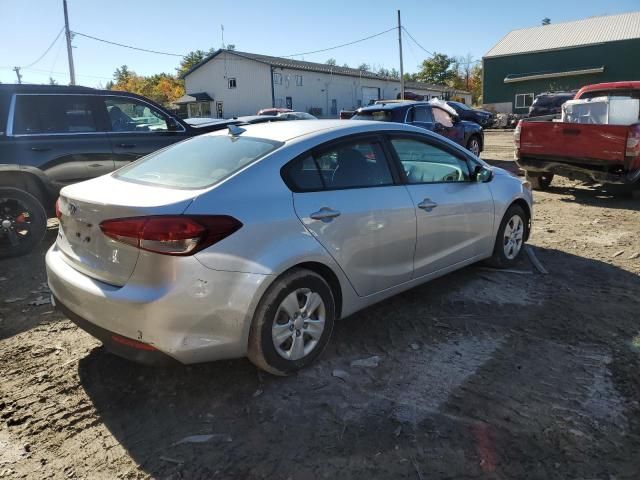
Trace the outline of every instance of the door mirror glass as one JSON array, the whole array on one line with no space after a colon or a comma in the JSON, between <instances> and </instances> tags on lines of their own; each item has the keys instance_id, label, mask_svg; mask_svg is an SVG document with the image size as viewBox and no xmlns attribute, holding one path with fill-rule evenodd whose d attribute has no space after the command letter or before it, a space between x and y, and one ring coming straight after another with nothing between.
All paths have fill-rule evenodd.
<instances>
[{"instance_id":1,"label":"door mirror glass","mask_svg":"<svg viewBox=\"0 0 640 480\"><path fill-rule=\"evenodd\" d=\"M175 131L180 130L180 126L178 122L173 118L169 117L166 121L167 129L170 131Z\"/></svg>"},{"instance_id":2,"label":"door mirror glass","mask_svg":"<svg viewBox=\"0 0 640 480\"><path fill-rule=\"evenodd\" d=\"M472 175L472 180L481 183L485 183L491 181L493 174L492 170L482 165L476 165L473 170Z\"/></svg>"}]
</instances>

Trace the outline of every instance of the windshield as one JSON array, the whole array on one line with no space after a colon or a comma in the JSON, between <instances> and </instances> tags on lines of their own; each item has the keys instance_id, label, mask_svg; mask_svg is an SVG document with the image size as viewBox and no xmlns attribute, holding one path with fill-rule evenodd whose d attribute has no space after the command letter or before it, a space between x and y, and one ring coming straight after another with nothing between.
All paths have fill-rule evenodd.
<instances>
[{"instance_id":1,"label":"windshield","mask_svg":"<svg viewBox=\"0 0 640 480\"><path fill-rule=\"evenodd\" d=\"M388 110L366 110L358 112L351 118L355 120L368 120L379 121L392 122L392 112Z\"/></svg>"},{"instance_id":2,"label":"windshield","mask_svg":"<svg viewBox=\"0 0 640 480\"><path fill-rule=\"evenodd\" d=\"M279 147L281 143L253 137L234 137L227 135L203 135L179 143L145 157L136 162L117 171L114 175L118 179L151 185L189 189L198 189L210 186L220 181Z\"/></svg>"},{"instance_id":3,"label":"windshield","mask_svg":"<svg viewBox=\"0 0 640 480\"><path fill-rule=\"evenodd\" d=\"M457 107L463 110L470 110L472 109L465 104L464 104L457 102L449 102L453 107Z\"/></svg>"}]
</instances>

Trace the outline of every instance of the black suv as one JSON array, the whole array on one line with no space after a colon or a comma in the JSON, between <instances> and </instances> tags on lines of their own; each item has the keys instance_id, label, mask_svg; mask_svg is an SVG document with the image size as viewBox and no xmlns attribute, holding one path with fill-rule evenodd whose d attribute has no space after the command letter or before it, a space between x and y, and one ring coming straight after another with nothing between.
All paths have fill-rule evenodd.
<instances>
[{"instance_id":1,"label":"black suv","mask_svg":"<svg viewBox=\"0 0 640 480\"><path fill-rule=\"evenodd\" d=\"M557 115L561 113L561 107L565 102L574 98L576 91L572 92L562 92L542 93L536 96L532 104L529 108L528 116L531 118L534 117L550 115Z\"/></svg>"},{"instance_id":2,"label":"black suv","mask_svg":"<svg viewBox=\"0 0 640 480\"><path fill-rule=\"evenodd\" d=\"M235 120L193 126L188 124L148 99L131 93L71 86L17 85L0 85L0 258L27 253L42 239L46 229L47 216L53 214L55 202L59 191L63 186L108 173L146 154L192 136L226 127L230 123L239 123Z\"/></svg>"}]
</instances>

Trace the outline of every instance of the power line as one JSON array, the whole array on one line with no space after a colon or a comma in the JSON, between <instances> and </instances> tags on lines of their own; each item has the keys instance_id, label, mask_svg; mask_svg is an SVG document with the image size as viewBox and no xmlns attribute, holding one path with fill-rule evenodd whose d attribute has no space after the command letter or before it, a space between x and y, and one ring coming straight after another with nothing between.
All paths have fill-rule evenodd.
<instances>
[{"instance_id":1,"label":"power line","mask_svg":"<svg viewBox=\"0 0 640 480\"><path fill-rule=\"evenodd\" d=\"M435 54L431 52L426 49L411 35L407 29L403 26L402 28L405 32L415 44L429 55L432 56Z\"/></svg>"},{"instance_id":2,"label":"power line","mask_svg":"<svg viewBox=\"0 0 640 480\"><path fill-rule=\"evenodd\" d=\"M283 58L288 58L292 57L308 55L332 50L352 45L358 43L380 36L393 30L397 30L397 27L394 27L367 37L350 42L343 44L335 46L314 51L305 52L289 55L280 56Z\"/></svg>"},{"instance_id":3,"label":"power line","mask_svg":"<svg viewBox=\"0 0 640 480\"><path fill-rule=\"evenodd\" d=\"M59 32L55 38L40 57L36 60L28 65L23 67L19 67L22 69L27 69L31 67L41 61L47 54L55 44L64 30L64 26Z\"/></svg>"},{"instance_id":4,"label":"power line","mask_svg":"<svg viewBox=\"0 0 640 480\"><path fill-rule=\"evenodd\" d=\"M74 31L73 34L77 35L97 41L121 47L139 51L177 57L184 57L184 55L180 54L159 51L146 49L132 46L111 41Z\"/></svg>"}]
</instances>

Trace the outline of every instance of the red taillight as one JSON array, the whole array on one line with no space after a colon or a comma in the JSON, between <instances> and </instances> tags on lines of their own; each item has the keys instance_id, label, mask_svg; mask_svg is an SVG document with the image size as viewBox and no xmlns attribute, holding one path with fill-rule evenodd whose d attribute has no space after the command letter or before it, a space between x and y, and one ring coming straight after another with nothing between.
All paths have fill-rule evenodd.
<instances>
[{"instance_id":1,"label":"red taillight","mask_svg":"<svg viewBox=\"0 0 640 480\"><path fill-rule=\"evenodd\" d=\"M519 148L520 150L521 132L522 124L522 120L520 120L517 125L514 131L514 138L513 140L516 151L516 156L518 153Z\"/></svg>"},{"instance_id":2,"label":"red taillight","mask_svg":"<svg viewBox=\"0 0 640 480\"><path fill-rule=\"evenodd\" d=\"M56 201L55 206L55 214L57 219L60 219L61 217L60 203L60 199L59 197Z\"/></svg>"},{"instance_id":3,"label":"red taillight","mask_svg":"<svg viewBox=\"0 0 640 480\"><path fill-rule=\"evenodd\" d=\"M227 237L242 227L242 223L232 217L223 215L213 216L158 216L123 218L103 221L100 225L102 232L107 236L117 241L145 250L168 255L191 255Z\"/></svg>"},{"instance_id":4,"label":"red taillight","mask_svg":"<svg viewBox=\"0 0 640 480\"><path fill-rule=\"evenodd\" d=\"M635 170L640 168L640 124L636 124L629 127L629 131L626 144L625 156L627 157L629 164L629 170Z\"/></svg>"},{"instance_id":5,"label":"red taillight","mask_svg":"<svg viewBox=\"0 0 640 480\"><path fill-rule=\"evenodd\" d=\"M135 340L125 337L119 335L113 334L110 339L116 343L130 347L135 349L149 351L153 351L158 350L151 345Z\"/></svg>"}]
</instances>

